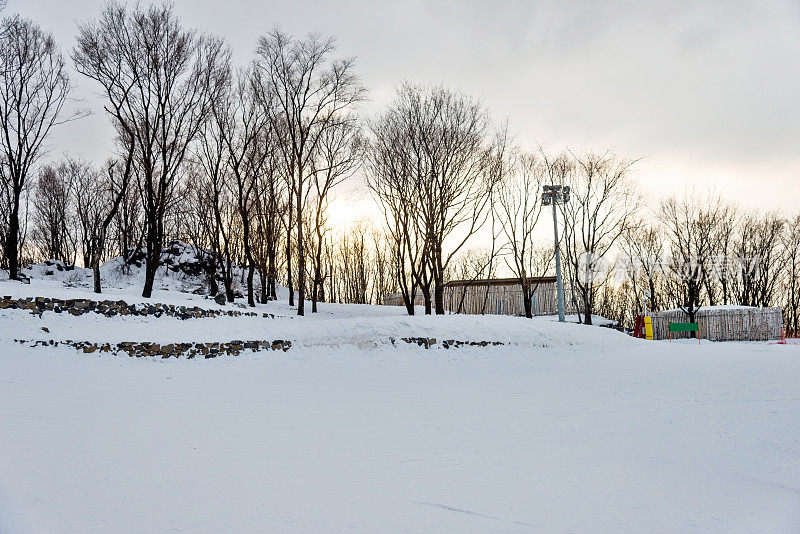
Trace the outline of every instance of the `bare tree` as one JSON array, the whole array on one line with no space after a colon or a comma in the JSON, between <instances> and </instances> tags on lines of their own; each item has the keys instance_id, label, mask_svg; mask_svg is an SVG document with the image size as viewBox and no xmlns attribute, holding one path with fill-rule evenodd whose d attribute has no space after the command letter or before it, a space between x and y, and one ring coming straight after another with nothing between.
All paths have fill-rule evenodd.
<instances>
[{"instance_id":1,"label":"bare tree","mask_svg":"<svg viewBox=\"0 0 800 534\"><path fill-rule=\"evenodd\" d=\"M62 116L63 107L67 99L71 86L63 58L51 34L47 33L32 21L15 16L2 20L0 47L0 68L4 74L0 82L0 185L4 202L5 228L4 258L8 265L10 279L18 278L20 247L20 200L32 171L44 150L44 144L53 127L75 118L77 114Z\"/></svg>"},{"instance_id":2,"label":"bare tree","mask_svg":"<svg viewBox=\"0 0 800 534\"><path fill-rule=\"evenodd\" d=\"M78 240L80 244L80 250L83 267L90 267L93 263L92 253L93 249L94 232L99 222L99 214L101 199L98 185L100 181L99 172L88 162L79 158L66 157L59 169L70 184L70 193L74 206Z\"/></svg>"},{"instance_id":3,"label":"bare tree","mask_svg":"<svg viewBox=\"0 0 800 534\"><path fill-rule=\"evenodd\" d=\"M788 223L786 231L783 235L783 243L785 263L784 276L784 288L787 331L788 329L795 337L800 329L800 318L799 314L800 306L800 214L796 214Z\"/></svg>"},{"instance_id":4,"label":"bare tree","mask_svg":"<svg viewBox=\"0 0 800 534\"><path fill-rule=\"evenodd\" d=\"M721 205L718 198L703 200L687 194L681 199L672 197L662 202L660 207L659 218L664 227L665 240L670 252L670 259L667 266L671 276L671 295L681 309L688 315L690 322L695 322L697 312L703 303L702 292L705 286L703 278L703 267L710 259L712 247L711 234L718 220Z\"/></svg>"},{"instance_id":5,"label":"bare tree","mask_svg":"<svg viewBox=\"0 0 800 534\"><path fill-rule=\"evenodd\" d=\"M88 164L79 160L67 160L68 170L72 175L72 192L76 209L77 220L80 227L84 266L92 268L94 293L102 293L100 267L105 255L109 229L126 194L130 179L133 160L133 145L129 143L129 151L123 161L109 159L102 169L98 171Z\"/></svg>"},{"instance_id":6,"label":"bare tree","mask_svg":"<svg viewBox=\"0 0 800 534\"><path fill-rule=\"evenodd\" d=\"M416 295L418 287L418 272L424 267L422 236L416 231L417 211L414 155L408 134L410 128L401 106L392 106L369 125L370 136L367 142L366 157L367 164L366 183L373 197L379 205L384 216L388 239L391 244L392 273L409 315L414 315ZM426 308L430 311L430 299L426 297Z\"/></svg>"},{"instance_id":7,"label":"bare tree","mask_svg":"<svg viewBox=\"0 0 800 534\"><path fill-rule=\"evenodd\" d=\"M349 118L345 116L334 126L328 129L321 137L316 156L311 160L312 170L313 217L314 245L312 288L312 313L316 313L319 291L323 288L324 272L322 268L324 231L326 222L326 209L331 190L354 172L359 163L361 145L354 116L351 114Z\"/></svg>"},{"instance_id":8,"label":"bare tree","mask_svg":"<svg viewBox=\"0 0 800 534\"><path fill-rule=\"evenodd\" d=\"M375 274L373 279L375 299L375 303L380 303L386 295L395 291L397 287L394 278L391 273L392 268L391 247L387 242L383 233L378 230L373 228L372 232L373 254L373 262Z\"/></svg>"},{"instance_id":9,"label":"bare tree","mask_svg":"<svg viewBox=\"0 0 800 534\"><path fill-rule=\"evenodd\" d=\"M717 285L719 290L719 295L722 304L730 304L733 297L732 285L738 273L733 269L732 256L734 252L735 238L739 226L740 214L736 205L726 202L720 198L713 203L720 205L716 217L717 223L712 229L710 235L711 246L710 255L710 261L704 265L704 281L709 299L709 305L715 305L717 301Z\"/></svg>"},{"instance_id":10,"label":"bare tree","mask_svg":"<svg viewBox=\"0 0 800 534\"><path fill-rule=\"evenodd\" d=\"M101 84L107 99L106 109L119 133L132 140L136 148L136 172L145 218L146 269L143 297L151 296L165 234L165 220L178 192L181 168L190 145L207 119L226 79L230 52L219 39L185 29L169 4L152 5L146 9L137 6L131 9L112 1L104 9L98 19L80 25L77 40L72 56L78 71Z\"/></svg>"},{"instance_id":11,"label":"bare tree","mask_svg":"<svg viewBox=\"0 0 800 534\"><path fill-rule=\"evenodd\" d=\"M368 241L369 233L365 223L357 223L352 226L348 232L343 233L336 244L336 256L333 261L338 265L339 288L338 295L338 301L348 303L365 304L371 302L370 293L372 285L373 270L371 269L370 246Z\"/></svg>"},{"instance_id":12,"label":"bare tree","mask_svg":"<svg viewBox=\"0 0 800 534\"><path fill-rule=\"evenodd\" d=\"M114 216L111 229L115 253L123 258L123 268L128 268L132 260L141 248L143 240L143 215L141 207L141 198L135 184L135 177L131 176L127 187ZM130 173L136 172L132 164Z\"/></svg>"},{"instance_id":13,"label":"bare tree","mask_svg":"<svg viewBox=\"0 0 800 534\"><path fill-rule=\"evenodd\" d=\"M781 249L782 236L786 223L777 211L771 211L761 214L754 212L741 217L739 227L739 233L735 246L738 257L738 294L740 304L751 306L768 306L772 304L780 273Z\"/></svg>"},{"instance_id":14,"label":"bare tree","mask_svg":"<svg viewBox=\"0 0 800 534\"><path fill-rule=\"evenodd\" d=\"M98 195L101 200L99 215L99 224L95 231L95 237L93 241L93 261L92 266L93 270L94 292L101 293L100 262L105 252L109 230L117 214L127 195L130 186L132 171L134 147L133 143L128 142L129 149L123 160L110 160L106 163L101 180L98 185L99 191Z\"/></svg>"},{"instance_id":15,"label":"bare tree","mask_svg":"<svg viewBox=\"0 0 800 534\"><path fill-rule=\"evenodd\" d=\"M440 87L428 87L405 84L398 89L397 97L386 112L382 127L380 122L374 133L386 130L389 135L399 135L402 141L378 147L400 149L397 176L410 175L410 199L414 209L412 222L422 248L419 264L413 272L429 306L428 286L432 281L436 314L443 314L445 273L452 259L487 220L492 191L504 167L500 164L507 138L504 134L492 137L490 116L481 103L466 95ZM384 200L406 185L401 181L396 188L389 182L380 185L385 188ZM383 169L382 176L391 178L390 169Z\"/></svg>"},{"instance_id":16,"label":"bare tree","mask_svg":"<svg viewBox=\"0 0 800 534\"><path fill-rule=\"evenodd\" d=\"M446 276L449 281L454 279L472 281L485 278L492 278L496 275L498 250L496 246L497 240L497 234L492 232L492 245L491 249L467 249L457 257L451 265ZM455 313L463 313L464 305L470 288L470 284L463 284L460 295L458 295L458 303L455 307ZM484 314L489 303L490 284L486 284L481 301L480 313ZM534 264L541 256L538 252L530 254Z\"/></svg>"},{"instance_id":17,"label":"bare tree","mask_svg":"<svg viewBox=\"0 0 800 534\"><path fill-rule=\"evenodd\" d=\"M51 259L63 262L68 267L73 266L76 258L76 239L72 226L73 218L72 185L69 180L72 176L53 165L46 165L41 170L34 189L33 202L33 226L32 237L42 259Z\"/></svg>"},{"instance_id":18,"label":"bare tree","mask_svg":"<svg viewBox=\"0 0 800 534\"><path fill-rule=\"evenodd\" d=\"M204 197L205 191L201 184L205 177L202 167L193 160L185 167L188 174L181 197L183 198L183 223L188 241L192 246L195 256L199 261L205 277L205 284L208 294L216 296L220 290L217 281L217 255L211 250L214 239L215 219Z\"/></svg>"},{"instance_id":19,"label":"bare tree","mask_svg":"<svg viewBox=\"0 0 800 534\"><path fill-rule=\"evenodd\" d=\"M504 257L506 265L520 281L525 316L530 319L533 315L532 298L537 286L531 285L530 277L542 276L549 267L549 261L544 262L538 261L541 257L537 249L534 230L542 211L541 188L547 177L546 163L534 155L512 150L507 169L494 197L493 207L498 218L499 225L505 237L504 250ZM552 251L548 258L552 258Z\"/></svg>"},{"instance_id":20,"label":"bare tree","mask_svg":"<svg viewBox=\"0 0 800 534\"><path fill-rule=\"evenodd\" d=\"M212 294L216 293L217 287L215 278L217 265L220 269L226 297L229 303L234 301L233 280L233 243L238 227L235 223L235 199L231 196L235 188L230 185L232 180L228 160L228 150L222 130L227 127L225 123L218 120L210 120L205 123L193 154L193 179L190 186L208 241L207 245L211 250L211 261L209 265L211 272L207 273Z\"/></svg>"},{"instance_id":21,"label":"bare tree","mask_svg":"<svg viewBox=\"0 0 800 534\"><path fill-rule=\"evenodd\" d=\"M327 131L338 124L345 118L356 103L363 100L365 91L354 73L354 58L333 59L334 40L313 34L304 40L297 40L276 29L258 40L256 64L257 81L264 101L275 101L276 105L271 117L275 129L279 135L284 164L290 178L289 190L294 202L294 225L296 232L298 287L297 314L304 315L306 268L305 240L303 236L304 202L308 182L313 173L312 159ZM287 244L291 242L287 231Z\"/></svg>"},{"instance_id":22,"label":"bare tree","mask_svg":"<svg viewBox=\"0 0 800 534\"><path fill-rule=\"evenodd\" d=\"M588 154L581 156L573 156L574 165L568 173L564 171L567 164L557 159L547 164L551 173L558 178L565 176L571 189L569 201L559 205L564 218L564 231L563 238L565 258L573 287L579 298L585 324L592 324L592 315L597 292L607 280L607 276L595 271L595 263L603 260L634 222L634 218L640 208L640 197L629 175L636 160L622 159L608 151L602 154Z\"/></svg>"},{"instance_id":23,"label":"bare tree","mask_svg":"<svg viewBox=\"0 0 800 534\"><path fill-rule=\"evenodd\" d=\"M621 259L627 263L628 275L630 282L630 289L634 295L632 301L633 309L639 312L646 308L650 311L658 311L661 305L664 289L663 249L664 235L658 227L648 225L643 221L633 223L623 236L621 246L623 255Z\"/></svg>"},{"instance_id":24,"label":"bare tree","mask_svg":"<svg viewBox=\"0 0 800 534\"><path fill-rule=\"evenodd\" d=\"M270 109L259 103L255 94L252 74L248 71L240 71L235 86L229 92L226 99L221 102L221 106L214 108L213 114L219 126L219 132L226 151L226 162L232 179L229 184L233 187L232 195L236 203L236 209L241 227L243 251L248 266L247 283L248 305L255 306L253 279L255 271L255 261L252 244L251 231L255 214L254 207L257 195L258 177L263 174L265 166L272 163L273 159L268 156L277 149L273 132L268 122L268 113Z\"/></svg>"},{"instance_id":25,"label":"bare tree","mask_svg":"<svg viewBox=\"0 0 800 534\"><path fill-rule=\"evenodd\" d=\"M439 87L425 92L409 87L412 112L418 131L418 147L424 159L424 173L418 174L416 182L421 226L424 230L433 281L435 309L436 314L444 314L444 273L453 257L484 224L490 214L489 205L493 189L502 177L503 167L501 163L506 147L507 137L503 134L497 136L496 140L489 139L491 125L489 115L480 103L466 96ZM445 242L459 234L454 244L445 251Z\"/></svg>"},{"instance_id":26,"label":"bare tree","mask_svg":"<svg viewBox=\"0 0 800 534\"><path fill-rule=\"evenodd\" d=\"M268 159L265 163L263 171L257 178L258 182L254 206L255 212L255 234L256 240L254 244L255 255L260 266L261 284L261 302L277 298L277 274L279 258L279 247L283 226L282 221L285 217L288 201L286 191L287 182L281 176L281 158L276 150L270 150L268 154Z\"/></svg>"}]
</instances>

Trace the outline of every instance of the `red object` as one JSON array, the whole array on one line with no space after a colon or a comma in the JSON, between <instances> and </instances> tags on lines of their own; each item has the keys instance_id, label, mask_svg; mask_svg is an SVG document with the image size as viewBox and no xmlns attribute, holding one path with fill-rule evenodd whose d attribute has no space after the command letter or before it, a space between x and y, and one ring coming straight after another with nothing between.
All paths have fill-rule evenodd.
<instances>
[{"instance_id":1,"label":"red object","mask_svg":"<svg viewBox=\"0 0 800 534\"><path fill-rule=\"evenodd\" d=\"M779 341L770 343L771 344L787 344L786 335L784 328L782 326L781 331L781 336Z\"/></svg>"},{"instance_id":2,"label":"red object","mask_svg":"<svg viewBox=\"0 0 800 534\"><path fill-rule=\"evenodd\" d=\"M644 316L640 314L636 316L635 325L633 333L633 337L640 338L645 338Z\"/></svg>"}]
</instances>

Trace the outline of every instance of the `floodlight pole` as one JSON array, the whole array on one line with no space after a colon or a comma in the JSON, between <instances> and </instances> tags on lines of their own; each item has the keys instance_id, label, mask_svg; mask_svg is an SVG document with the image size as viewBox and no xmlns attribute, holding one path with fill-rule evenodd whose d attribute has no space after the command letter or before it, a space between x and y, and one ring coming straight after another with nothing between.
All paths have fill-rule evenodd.
<instances>
[{"instance_id":1,"label":"floodlight pole","mask_svg":"<svg viewBox=\"0 0 800 534\"><path fill-rule=\"evenodd\" d=\"M558 194L554 194L552 200L554 229L555 249L556 277L557 289L558 310L559 322L565 322L564 298L561 268L561 260L560 256L556 206L557 202Z\"/></svg>"}]
</instances>

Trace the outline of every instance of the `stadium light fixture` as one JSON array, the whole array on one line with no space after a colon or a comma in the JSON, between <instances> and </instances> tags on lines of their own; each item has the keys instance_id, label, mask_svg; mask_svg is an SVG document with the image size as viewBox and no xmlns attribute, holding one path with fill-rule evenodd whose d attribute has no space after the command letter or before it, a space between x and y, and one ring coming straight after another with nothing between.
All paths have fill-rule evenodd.
<instances>
[{"instance_id":1,"label":"stadium light fixture","mask_svg":"<svg viewBox=\"0 0 800 534\"><path fill-rule=\"evenodd\" d=\"M570 190L569 186L553 185L543 185L542 206L553 206L553 216L555 247L557 293L559 322L565 322L564 298L560 256L556 205L568 202Z\"/></svg>"}]
</instances>

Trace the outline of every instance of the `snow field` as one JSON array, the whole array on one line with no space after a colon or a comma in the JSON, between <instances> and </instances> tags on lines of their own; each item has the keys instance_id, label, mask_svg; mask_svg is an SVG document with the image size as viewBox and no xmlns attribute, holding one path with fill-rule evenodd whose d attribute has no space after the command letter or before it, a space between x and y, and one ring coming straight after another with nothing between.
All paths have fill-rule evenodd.
<instances>
[{"instance_id":1,"label":"snow field","mask_svg":"<svg viewBox=\"0 0 800 534\"><path fill-rule=\"evenodd\" d=\"M193 361L82 355L68 349L18 347L3 343L0 365L0 532L373 532L377 531L544 532L795 532L800 525L797 346L639 343L617 352L508 346L427 351L415 346L361 350L354 347L309 347L295 351Z\"/></svg>"},{"instance_id":2,"label":"snow field","mask_svg":"<svg viewBox=\"0 0 800 534\"><path fill-rule=\"evenodd\" d=\"M403 308L322 304L320 313L297 319L284 300L257 306L277 318L221 317L198 319L49 314L39 317L22 310L0 310L0 533L285 532L799 532L800 523L800 346L762 343L647 342L604 328L498 316L405 317ZM205 360L145 358L81 353L69 347L30 347L11 342L12 338L160 342L288 339L294 342L289 352L251 352ZM0 295L98 299L84 287L64 287L63 282L34 279L30 285L0 281ZM427 349L388 340L406 337L505 342L502 346ZM154 295L154 302L218 307L200 296L161 290ZM100 297L138 303L135 284L121 285Z\"/></svg>"}]
</instances>

